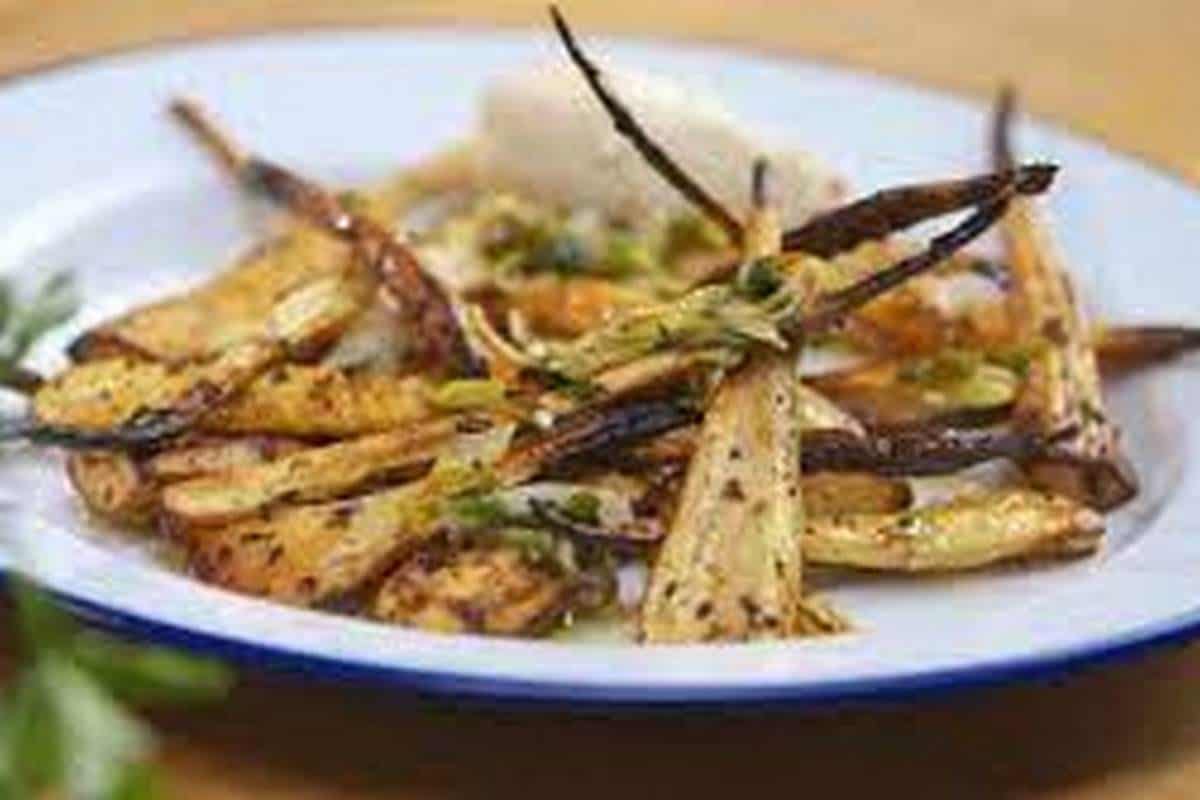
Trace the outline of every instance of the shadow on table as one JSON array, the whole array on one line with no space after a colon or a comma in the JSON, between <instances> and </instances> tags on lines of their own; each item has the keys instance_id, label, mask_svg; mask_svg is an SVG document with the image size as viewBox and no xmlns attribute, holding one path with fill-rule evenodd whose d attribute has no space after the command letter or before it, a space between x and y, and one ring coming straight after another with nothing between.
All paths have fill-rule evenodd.
<instances>
[{"instance_id":1,"label":"shadow on table","mask_svg":"<svg viewBox=\"0 0 1200 800\"><path fill-rule=\"evenodd\" d=\"M252 675L224 708L159 715L166 738L166 755L181 797L493 797L507 789L534 796L622 798L632 796L680 797L735 792L739 796L812 796L829 791L842 798L920 788L922 796L974 797L999 794L1062 793L1121 781L1149 790L1141 776L1200 748L1200 648L1162 652L1142 662L1108 667L1051 684L1012 687L939 697L917 706L731 716L681 713L612 718L544 712L502 712L413 702L381 691L309 685ZM196 796L179 782L202 771L211 788Z\"/></svg>"}]
</instances>

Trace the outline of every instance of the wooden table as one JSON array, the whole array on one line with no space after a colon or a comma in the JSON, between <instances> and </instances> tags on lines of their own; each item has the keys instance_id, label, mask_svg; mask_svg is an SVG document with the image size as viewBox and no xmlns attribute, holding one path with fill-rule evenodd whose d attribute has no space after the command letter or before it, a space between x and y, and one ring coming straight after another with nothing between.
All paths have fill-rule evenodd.
<instances>
[{"instance_id":1,"label":"wooden table","mask_svg":"<svg viewBox=\"0 0 1200 800\"><path fill-rule=\"evenodd\" d=\"M174 793L183 798L436 798L499 795L505 790L566 797L695 796L720 790L742 796L841 796L919 789L926 796L1196 797L1200 792L1200 648L1160 651L1138 662L1100 668L1052 685L1018 686L926 701L915 707L742 717L682 716L612 719L493 712L420 704L380 692L308 685L276 676L248 675L228 705L157 716ZM579 27L720 40L858 64L969 92L987 94L1003 78L1019 82L1031 107L1200 180L1200 17L1190 0L1020 0L991 4L944 0L803 0L684 0L670 4L626 0L563 0ZM153 41L250 29L373 21L544 24L541 1L463 0L452 4L418 0L311 0L302 4L262 0L116 2L105 0L0 0L0 75L17 73L78 56ZM11 660L11 648L0 647L0 661Z\"/></svg>"}]
</instances>

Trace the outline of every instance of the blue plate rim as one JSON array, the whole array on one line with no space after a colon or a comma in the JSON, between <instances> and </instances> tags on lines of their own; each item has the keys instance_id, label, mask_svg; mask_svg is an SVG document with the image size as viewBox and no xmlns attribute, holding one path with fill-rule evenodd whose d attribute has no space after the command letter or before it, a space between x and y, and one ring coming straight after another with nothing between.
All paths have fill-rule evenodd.
<instances>
[{"instance_id":1,"label":"blue plate rim","mask_svg":"<svg viewBox=\"0 0 1200 800\"><path fill-rule=\"evenodd\" d=\"M1100 643L982 664L944 668L883 678L836 680L810 684L740 686L692 685L687 686L633 685L479 677L446 670L429 670L361 663L188 629L55 590L53 594L76 616L97 627L159 645L176 647L248 668L336 684L352 684L400 690L420 697L458 700L474 704L587 711L622 710L788 709L800 710L839 705L893 705L989 687L1056 681L1095 667L1131 660L1168 645L1184 646L1200 637L1200 608L1155 625L1148 625ZM8 576L0 571L0 584Z\"/></svg>"}]
</instances>

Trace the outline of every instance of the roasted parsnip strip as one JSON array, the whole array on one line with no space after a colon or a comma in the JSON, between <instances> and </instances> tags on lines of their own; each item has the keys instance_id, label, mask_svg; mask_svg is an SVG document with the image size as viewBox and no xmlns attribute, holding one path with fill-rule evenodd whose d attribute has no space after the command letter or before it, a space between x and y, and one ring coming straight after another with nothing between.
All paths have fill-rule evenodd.
<instances>
[{"instance_id":1,"label":"roasted parsnip strip","mask_svg":"<svg viewBox=\"0 0 1200 800\"><path fill-rule=\"evenodd\" d=\"M241 181L303 219L352 245L357 255L378 278L390 301L413 322L416 333L413 339L417 362L438 372L457 371L473 374L477 371L476 360L466 343L451 301L445 290L423 270L412 251L387 227L369 215L358 213L339 198L316 183L245 151L221 131L197 103L180 99L172 103L171 110Z\"/></svg>"},{"instance_id":2,"label":"roasted parsnip strip","mask_svg":"<svg viewBox=\"0 0 1200 800\"><path fill-rule=\"evenodd\" d=\"M265 595L293 604L316 604L350 592L385 571L401 555L438 532L446 500L456 494L488 486L492 479L486 465L469 462L447 470L435 470L421 480L364 497L313 505L289 507L263 518L254 518L223 527L193 527L177 531L190 549L194 569L206 580L247 593Z\"/></svg>"},{"instance_id":3,"label":"roasted parsnip strip","mask_svg":"<svg viewBox=\"0 0 1200 800\"><path fill-rule=\"evenodd\" d=\"M1057 445L1053 452L1027 462L1026 471L1036 485L1061 493L1105 511L1129 501L1138 491L1137 475L1120 448L1118 428L1107 417L1095 355L1090 344L1088 324L1076 299L1067 269L1038 208L1028 199L1017 198L1003 217L1002 229L1012 273L1011 310L1014 327L1033 352L1028 376L1014 409L1014 421L1019 427L1044 434L1070 427L1078 431L1071 440ZM1005 94L998 105L994 129L995 159L1000 164L1011 163L1010 122L1012 111L1012 94Z\"/></svg>"},{"instance_id":4,"label":"roasted parsnip strip","mask_svg":"<svg viewBox=\"0 0 1200 800\"><path fill-rule=\"evenodd\" d=\"M854 436L835 430L805 432L802 464L805 471L851 472L862 471L884 476L929 476L949 474L983 462L1000 459L1021 461L1044 451L1056 441L1070 435L1069 429L1050 437L1023 431L931 428L872 432L862 436Z\"/></svg>"},{"instance_id":5,"label":"roasted parsnip strip","mask_svg":"<svg viewBox=\"0 0 1200 800\"><path fill-rule=\"evenodd\" d=\"M143 463L143 470L151 477L163 484L182 481L206 475L211 475L271 462L306 449L312 445L294 439L266 436L246 436L232 438L214 437L182 442L175 447L155 454Z\"/></svg>"},{"instance_id":6,"label":"roasted parsnip strip","mask_svg":"<svg viewBox=\"0 0 1200 800\"><path fill-rule=\"evenodd\" d=\"M75 361L127 356L180 364L209 359L236 344L261 333L262 321L269 317L280 298L316 280L346 273L351 254L346 246L317 231L300 226L253 250L237 263L195 289L134 310L86 332L71 345L68 352Z\"/></svg>"},{"instance_id":7,"label":"roasted parsnip strip","mask_svg":"<svg viewBox=\"0 0 1200 800\"><path fill-rule=\"evenodd\" d=\"M384 431L441 413L429 404L429 383L420 377L396 377L366 373L350 373L328 367L285 364L275 367L255 380L222 408L214 409L199 420L196 428L211 433L243 433L301 437L344 437ZM35 400L33 420L17 420L12 436L23 436L70 448L135 447L142 445L142 439L114 435L124 420L132 418L141 408L167 405L199 380L197 367L177 371L158 363L113 359L82 364L50 382Z\"/></svg>"},{"instance_id":8,"label":"roasted parsnip strip","mask_svg":"<svg viewBox=\"0 0 1200 800\"><path fill-rule=\"evenodd\" d=\"M134 458L124 453L93 450L73 453L68 457L66 467L71 483L88 509L99 517L117 524L138 528L146 527L151 523L158 508L158 486Z\"/></svg>"},{"instance_id":9,"label":"roasted parsnip strip","mask_svg":"<svg viewBox=\"0 0 1200 800\"><path fill-rule=\"evenodd\" d=\"M1094 345L1100 370L1105 376L1118 375L1155 364L1172 360L1200 349L1200 328L1164 325L1154 326L1132 326L1126 327L1102 325L1100 330L1094 337Z\"/></svg>"},{"instance_id":10,"label":"roasted parsnip strip","mask_svg":"<svg viewBox=\"0 0 1200 800\"><path fill-rule=\"evenodd\" d=\"M777 638L797 633L800 627L802 597L802 559L794 538L805 513L799 480L800 431L795 356L785 352L752 351L745 366L719 383L701 426L696 455L689 464L682 492L667 538L654 565L641 608L640 636L648 642L683 642ZM767 164L758 162L752 175L754 208L746 224L743 248L747 272L778 252L780 236L778 219L767 201Z\"/></svg>"},{"instance_id":11,"label":"roasted parsnip strip","mask_svg":"<svg viewBox=\"0 0 1200 800\"><path fill-rule=\"evenodd\" d=\"M413 554L400 563L382 584L372 604L371 612L376 618L442 633L482 633L495 635L534 636L546 633L559 622L569 607L573 592L572 581L549 565L534 562L514 545L479 543L459 547L431 545Z\"/></svg>"},{"instance_id":12,"label":"roasted parsnip strip","mask_svg":"<svg viewBox=\"0 0 1200 800\"><path fill-rule=\"evenodd\" d=\"M120 451L86 450L70 453L65 466L72 484L90 511L112 522L139 528L149 526L160 513L163 487L175 481L223 472L233 467L264 463L303 446L295 441L266 439L262 437L191 443L144 458Z\"/></svg>"},{"instance_id":13,"label":"roasted parsnip strip","mask_svg":"<svg viewBox=\"0 0 1200 800\"><path fill-rule=\"evenodd\" d=\"M283 365L262 377L237 399L202 421L202 429L214 432L271 434L309 438L320 437L345 437L380 432L442 414L429 403L430 382L420 376L396 376L340 370L322 366Z\"/></svg>"},{"instance_id":14,"label":"roasted parsnip strip","mask_svg":"<svg viewBox=\"0 0 1200 800\"><path fill-rule=\"evenodd\" d=\"M849 435L860 436L865 434L865 428L858 418L840 406L814 387L805 383L798 383L795 392L796 402L797 422L802 432L821 431L840 431Z\"/></svg>"},{"instance_id":15,"label":"roasted parsnip strip","mask_svg":"<svg viewBox=\"0 0 1200 800\"><path fill-rule=\"evenodd\" d=\"M372 481L381 481L390 476L414 475L424 471L446 444L458 435L492 426L491 420L463 416L442 418L319 448L310 449L270 462L250 465L176 484L165 489L162 500L163 510L184 525L219 525L250 516L281 502L308 502L339 497Z\"/></svg>"},{"instance_id":16,"label":"roasted parsnip strip","mask_svg":"<svg viewBox=\"0 0 1200 800\"><path fill-rule=\"evenodd\" d=\"M801 466L805 473L825 472L844 473L869 472L879 476L913 477L949 474L984 462L1002 459L1019 460L1026 459L1051 447L1056 439L1021 431L965 429L931 426L920 428L873 431L857 434L844 429L823 429L803 430L801 434L802 447ZM693 456L696 445L696 430L683 429L614 457L638 464L683 463ZM1070 434L1069 429L1058 434L1061 438Z\"/></svg>"},{"instance_id":17,"label":"roasted parsnip strip","mask_svg":"<svg viewBox=\"0 0 1200 800\"><path fill-rule=\"evenodd\" d=\"M1006 366L989 360L984 353L950 350L927 357L887 360L829 372L809 378L810 385L871 428L907 427L949 422L960 426L993 424L1007 418L1020 387L1021 375Z\"/></svg>"},{"instance_id":18,"label":"roasted parsnip strip","mask_svg":"<svg viewBox=\"0 0 1200 800\"><path fill-rule=\"evenodd\" d=\"M556 30L572 62L578 69L595 96L609 116L618 134L627 140L661 177L723 230L733 244L742 244L743 230L741 223L705 189L698 183L659 145L647 133L633 115L609 89L600 70L584 52L557 7L551 4L550 13Z\"/></svg>"},{"instance_id":19,"label":"roasted parsnip strip","mask_svg":"<svg viewBox=\"0 0 1200 800\"><path fill-rule=\"evenodd\" d=\"M289 507L222 527L175 525L176 532L188 542L197 571L212 582L245 592L268 595L291 603L314 604L348 593L381 574L407 551L454 521L447 501L462 494L521 484L564 458L595 448L613 447L684 424L693 417L683 416L676 405L648 402L637 408L609 409L605 417L594 413L565 420L554 430L508 450L501 458L498 451L508 446L504 427L466 436L484 443L467 456L443 458L428 475L414 482L363 497L311 505Z\"/></svg>"},{"instance_id":20,"label":"roasted parsnip strip","mask_svg":"<svg viewBox=\"0 0 1200 800\"><path fill-rule=\"evenodd\" d=\"M557 419L549 431L517 443L502 460L497 471L504 476L504 484L515 484L531 479L544 470L575 458L604 452L692 424L699 418L699 412L689 403L667 400L652 399L619 405L586 407Z\"/></svg>"},{"instance_id":21,"label":"roasted parsnip strip","mask_svg":"<svg viewBox=\"0 0 1200 800\"><path fill-rule=\"evenodd\" d=\"M853 625L841 614L822 598L811 595L805 597L800 605L797 622L797 634L803 636L835 635L848 632L853 630Z\"/></svg>"},{"instance_id":22,"label":"roasted parsnip strip","mask_svg":"<svg viewBox=\"0 0 1200 800\"><path fill-rule=\"evenodd\" d=\"M913 500L913 491L908 482L883 475L866 472L813 472L801 475L801 487L805 514L811 516L823 516L842 513L863 512L883 513L899 511L909 507Z\"/></svg>"},{"instance_id":23,"label":"roasted parsnip strip","mask_svg":"<svg viewBox=\"0 0 1200 800\"><path fill-rule=\"evenodd\" d=\"M888 188L816 216L801 226L783 233L784 252L799 251L826 258L847 252L863 242L881 239L917 224L958 211L974 208L990 202L1006 187L1012 186L1018 194L1039 194L1048 188L1054 168L1043 163L1006 167L997 171L967 178Z\"/></svg>"},{"instance_id":24,"label":"roasted parsnip strip","mask_svg":"<svg viewBox=\"0 0 1200 800\"><path fill-rule=\"evenodd\" d=\"M352 290L340 279L322 279L296 290L276 305L260 336L232 346L208 362L178 369L158 364L124 360L84 363L42 386L32 400L32 420L22 433L33 441L67 446L134 449L151 447L193 429L200 420L231 401L274 366L298 354L311 352L341 330L360 308Z\"/></svg>"},{"instance_id":25,"label":"roasted parsnip strip","mask_svg":"<svg viewBox=\"0 0 1200 800\"><path fill-rule=\"evenodd\" d=\"M804 519L799 480L799 437L794 406L795 375L792 360L783 354L755 357L747 366L722 382L707 413L670 532L655 563L641 611L640 633L647 642L687 642L785 637L797 631L802 587L802 565L797 535Z\"/></svg>"},{"instance_id":26,"label":"roasted parsnip strip","mask_svg":"<svg viewBox=\"0 0 1200 800\"><path fill-rule=\"evenodd\" d=\"M844 289L822 295L816 301L796 323L802 330L813 332L827 327L851 311L916 277L931 270L985 232L1002 217L1012 198L1022 196L1024 192L1036 193L1047 189L1057 168L1041 165L1042 182L1023 185L1013 184L999 192L994 199L980 206L964 222L933 239L925 250L910 256Z\"/></svg>"},{"instance_id":27,"label":"roasted parsnip strip","mask_svg":"<svg viewBox=\"0 0 1200 800\"><path fill-rule=\"evenodd\" d=\"M1095 551L1103 534L1103 518L1096 512L1067 498L1020 487L960 498L947 504L898 513L851 513L806 519L803 542L804 558L811 563L868 570L914 572L956 571L978 568L1017 558L1084 555Z\"/></svg>"}]
</instances>

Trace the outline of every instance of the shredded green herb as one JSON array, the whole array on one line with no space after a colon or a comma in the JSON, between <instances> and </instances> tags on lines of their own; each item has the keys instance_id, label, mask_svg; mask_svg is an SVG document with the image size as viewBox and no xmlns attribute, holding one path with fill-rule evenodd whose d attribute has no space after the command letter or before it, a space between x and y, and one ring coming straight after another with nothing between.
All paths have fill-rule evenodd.
<instances>
[{"instance_id":1,"label":"shredded green herb","mask_svg":"<svg viewBox=\"0 0 1200 800\"><path fill-rule=\"evenodd\" d=\"M12 578L11 590L26 655L23 671L0 698L6 713L0 715L0 795L7 797L36 797L53 791L78 800L109 800L156 797L156 779L148 763L154 748L153 734L121 704L155 702L189 703L223 697L232 685L232 674L221 664L162 648L134 644L77 628L46 594L18 576Z\"/></svg>"},{"instance_id":2,"label":"shredded green herb","mask_svg":"<svg viewBox=\"0 0 1200 800\"><path fill-rule=\"evenodd\" d=\"M488 409L501 405L505 399L505 385L499 381L488 379L458 379L448 381L437 387L430 395L430 402L438 408L451 411L464 411Z\"/></svg>"},{"instance_id":3,"label":"shredded green herb","mask_svg":"<svg viewBox=\"0 0 1200 800\"><path fill-rule=\"evenodd\" d=\"M599 514L601 506L601 500L594 493L581 491L572 494L568 497L562 507L563 512L572 519L579 522L594 525L599 523Z\"/></svg>"},{"instance_id":4,"label":"shredded green herb","mask_svg":"<svg viewBox=\"0 0 1200 800\"><path fill-rule=\"evenodd\" d=\"M25 390L37 379L21 365L36 343L46 334L69 320L77 312L78 300L71 275L65 271L51 275L25 302L18 302L14 288L6 281L0 280L0 385Z\"/></svg>"}]
</instances>

